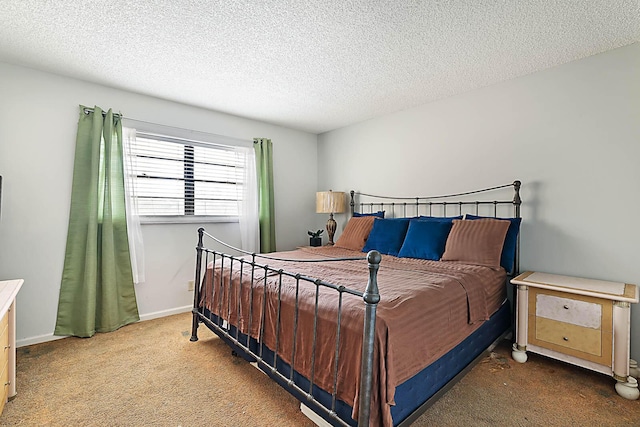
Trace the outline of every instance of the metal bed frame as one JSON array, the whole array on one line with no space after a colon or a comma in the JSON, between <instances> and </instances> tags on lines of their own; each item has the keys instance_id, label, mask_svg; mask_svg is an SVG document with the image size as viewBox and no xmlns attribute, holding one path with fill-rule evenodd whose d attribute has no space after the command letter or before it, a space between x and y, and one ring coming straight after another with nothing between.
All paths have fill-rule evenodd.
<instances>
[{"instance_id":1,"label":"metal bed frame","mask_svg":"<svg viewBox=\"0 0 640 427\"><path fill-rule=\"evenodd\" d=\"M247 252L227 244L199 228L198 235L194 297L191 341L198 341L197 331L199 324L203 323L231 346L234 353L241 353L246 359L256 363L258 367L332 425L346 426L350 425L338 416L336 411L341 315L343 297L362 298L365 308L363 330L362 360L360 371L359 406L357 425L368 426L370 417L373 376L374 345L377 304L381 301L376 278L382 256L376 251L371 251L364 257L331 259L291 260L274 256ZM222 268L229 262L230 278L235 265L240 271L240 294L242 290L242 277L247 265L251 270L251 301L248 306L253 307L253 281L256 270L262 270L265 276L275 274L278 278L278 303L275 352L270 350L263 342L266 290L265 285L262 301L262 317L259 338L241 333L238 328L200 306L200 301L204 287L204 271L210 261L220 263ZM404 218L410 210L416 216L421 214L420 209L427 209L426 215L432 216L434 208L444 217L452 207L461 216L468 207L477 215L482 207L489 207L494 217L498 217L498 206L513 205L513 217L520 217L520 180L513 183L474 191L440 196L414 197L408 198L379 196L351 191L351 215L357 208L371 212L376 209L389 210L392 218L399 211ZM333 370L333 388L329 405L318 400L313 391L315 386L314 381L315 355L318 312L318 295L321 288L338 292L339 304L336 322L336 336L335 359ZM257 257L268 260L303 262L330 262L350 260L367 260L369 272L367 285L364 292L285 270L272 268L267 265L256 262ZM315 286L314 332L312 348L311 374L307 386L303 387L294 380L295 345L298 327L298 291L301 286ZM281 291L284 276L295 280L296 290L293 348L290 369L279 369L277 348L280 337ZM473 200L457 201L444 200L456 197L462 197L512 187L514 192L513 199L484 201ZM399 425L409 425L472 367L469 365ZM245 256L243 257L209 249L204 246L204 236ZM510 276L517 276L519 263L519 237L516 249L515 267ZM231 312L231 292L228 292L227 311L228 319ZM382 200L368 203L355 200L361 197ZM218 313L222 313L222 298L219 299ZM249 309L249 326L252 321L253 310ZM470 365L481 358L480 354Z\"/></svg>"}]
</instances>

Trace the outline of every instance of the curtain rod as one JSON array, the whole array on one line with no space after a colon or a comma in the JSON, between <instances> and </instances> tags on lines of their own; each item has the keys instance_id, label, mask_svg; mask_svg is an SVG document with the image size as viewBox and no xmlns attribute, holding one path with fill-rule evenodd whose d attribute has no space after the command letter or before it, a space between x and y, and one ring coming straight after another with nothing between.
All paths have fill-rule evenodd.
<instances>
[{"instance_id":1,"label":"curtain rod","mask_svg":"<svg viewBox=\"0 0 640 427\"><path fill-rule=\"evenodd\" d=\"M181 139L204 142L209 144L213 143L223 145L240 145L248 147L252 146L252 141L239 138L216 134L209 132L190 129L167 125L140 120L127 117L123 117L123 125L134 127L137 131L141 133L166 135Z\"/></svg>"},{"instance_id":2,"label":"curtain rod","mask_svg":"<svg viewBox=\"0 0 640 427\"><path fill-rule=\"evenodd\" d=\"M167 133L175 138L188 140L195 142L202 142L207 144L230 145L237 145L249 147L252 146L252 141L248 140L205 132L154 123L130 118L126 118L120 113L113 113L113 116L125 120L133 125L140 124L143 129L139 131L140 133L153 134L163 134L163 130L170 129L174 131ZM87 115L94 112L94 108L87 107L83 107L83 112ZM103 111L103 117L107 114ZM177 135L175 131L178 131Z\"/></svg>"},{"instance_id":3,"label":"curtain rod","mask_svg":"<svg viewBox=\"0 0 640 427\"><path fill-rule=\"evenodd\" d=\"M94 112L94 108L84 107L83 110L84 114L87 115L90 113ZM112 113L114 117L121 118L123 118L121 113ZM104 116L106 115L106 111L102 111L102 115Z\"/></svg>"}]
</instances>

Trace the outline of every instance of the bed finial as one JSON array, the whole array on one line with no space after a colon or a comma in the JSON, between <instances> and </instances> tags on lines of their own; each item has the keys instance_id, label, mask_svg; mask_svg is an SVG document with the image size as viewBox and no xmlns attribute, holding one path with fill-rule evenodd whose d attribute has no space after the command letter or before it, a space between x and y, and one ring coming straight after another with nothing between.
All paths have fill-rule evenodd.
<instances>
[{"instance_id":1,"label":"bed finial","mask_svg":"<svg viewBox=\"0 0 640 427\"><path fill-rule=\"evenodd\" d=\"M370 250L367 255L367 259L370 273L368 282L364 293L363 298L366 303L375 305L380 301L380 297L379 292L377 281L377 273L381 259L381 254L375 250Z\"/></svg>"},{"instance_id":2,"label":"bed finial","mask_svg":"<svg viewBox=\"0 0 640 427\"><path fill-rule=\"evenodd\" d=\"M196 245L200 248L202 248L204 247L203 242L203 237L205 229L203 227L199 227L201 228L198 228L198 237L199 235L198 241L198 245Z\"/></svg>"},{"instance_id":3,"label":"bed finial","mask_svg":"<svg viewBox=\"0 0 640 427\"><path fill-rule=\"evenodd\" d=\"M515 192L513 201L514 205L520 205L522 202L520 195L521 181L517 180L516 179L513 183L514 189Z\"/></svg>"}]
</instances>

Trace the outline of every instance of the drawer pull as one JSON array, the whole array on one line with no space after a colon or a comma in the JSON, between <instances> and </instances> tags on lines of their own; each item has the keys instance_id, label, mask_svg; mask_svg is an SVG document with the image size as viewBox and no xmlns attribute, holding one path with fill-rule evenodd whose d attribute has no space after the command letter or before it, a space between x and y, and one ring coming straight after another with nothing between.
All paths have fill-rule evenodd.
<instances>
[{"instance_id":1,"label":"drawer pull","mask_svg":"<svg viewBox=\"0 0 640 427\"><path fill-rule=\"evenodd\" d=\"M12 348L10 347L12 346L8 345L4 347L5 350L8 349Z\"/></svg>"},{"instance_id":2,"label":"drawer pull","mask_svg":"<svg viewBox=\"0 0 640 427\"><path fill-rule=\"evenodd\" d=\"M568 310L569 308L569 306L568 305L564 305L563 308Z\"/></svg>"},{"instance_id":3,"label":"drawer pull","mask_svg":"<svg viewBox=\"0 0 640 427\"><path fill-rule=\"evenodd\" d=\"M564 342L565 341L569 341L569 338L567 337L563 337Z\"/></svg>"}]
</instances>

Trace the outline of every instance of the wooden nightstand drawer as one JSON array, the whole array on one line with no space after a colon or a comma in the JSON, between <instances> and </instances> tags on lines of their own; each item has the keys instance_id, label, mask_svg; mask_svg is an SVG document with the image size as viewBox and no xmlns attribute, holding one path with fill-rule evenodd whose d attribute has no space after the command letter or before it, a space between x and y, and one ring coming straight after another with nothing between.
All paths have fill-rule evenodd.
<instances>
[{"instance_id":1,"label":"wooden nightstand drawer","mask_svg":"<svg viewBox=\"0 0 640 427\"><path fill-rule=\"evenodd\" d=\"M601 329L602 309L602 305L598 303L589 302L571 298L554 296L543 293L538 293L536 297L536 316L548 319L588 328Z\"/></svg>"},{"instance_id":2,"label":"wooden nightstand drawer","mask_svg":"<svg viewBox=\"0 0 640 427\"><path fill-rule=\"evenodd\" d=\"M602 356L602 331L599 329L588 328L569 323L561 322L541 317L538 317L535 322L535 339L542 341L593 355L598 357Z\"/></svg>"}]
</instances>

